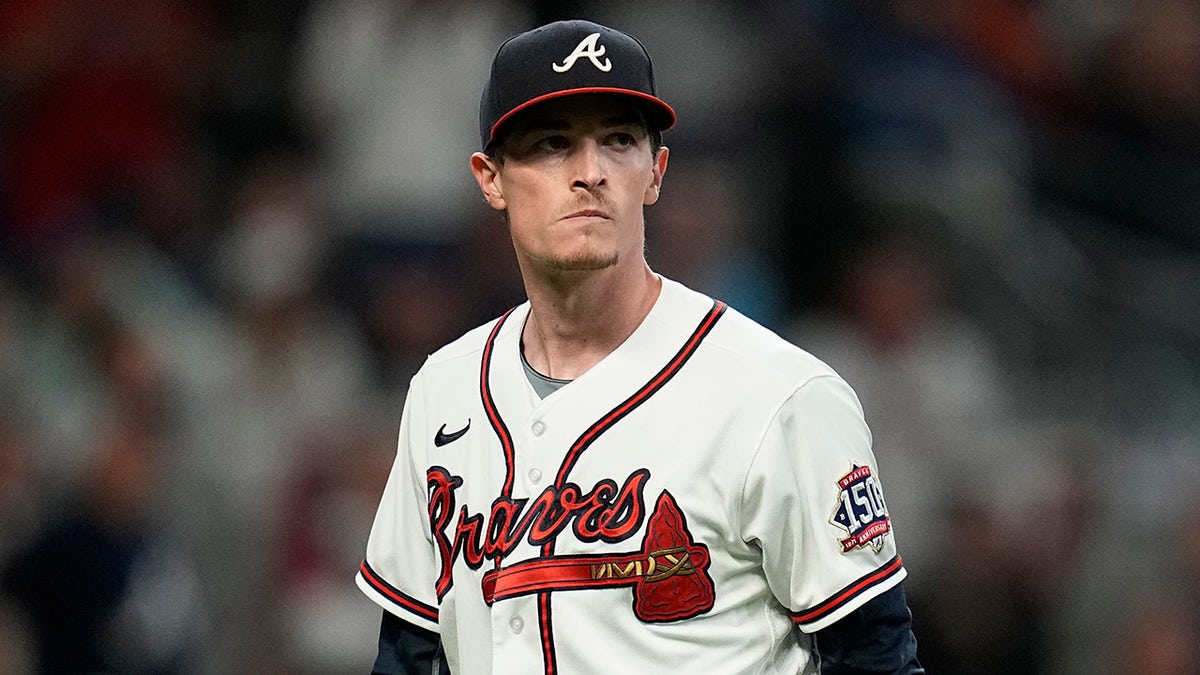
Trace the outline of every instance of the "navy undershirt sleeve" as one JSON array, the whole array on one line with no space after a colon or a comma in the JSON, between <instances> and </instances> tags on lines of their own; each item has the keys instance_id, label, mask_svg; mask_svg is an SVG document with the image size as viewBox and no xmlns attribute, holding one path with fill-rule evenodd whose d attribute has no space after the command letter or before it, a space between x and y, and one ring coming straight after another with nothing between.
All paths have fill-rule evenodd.
<instances>
[{"instance_id":1,"label":"navy undershirt sleeve","mask_svg":"<svg viewBox=\"0 0 1200 675\"><path fill-rule=\"evenodd\" d=\"M922 675L926 673L916 658L916 641L911 629L911 616L901 584L875 598L829 627L814 634L813 641L822 675ZM424 675L450 672L437 633L420 628L385 611L381 624L378 655L372 673L376 675Z\"/></svg>"},{"instance_id":2,"label":"navy undershirt sleeve","mask_svg":"<svg viewBox=\"0 0 1200 675\"><path fill-rule=\"evenodd\" d=\"M812 636L821 675L920 675L926 673L916 657L916 640L911 628L912 615L907 605L902 583L872 599L850 614Z\"/></svg>"},{"instance_id":3,"label":"navy undershirt sleeve","mask_svg":"<svg viewBox=\"0 0 1200 675\"><path fill-rule=\"evenodd\" d=\"M384 610L381 623L378 654L371 675L448 675L450 671L437 633L418 627Z\"/></svg>"}]
</instances>

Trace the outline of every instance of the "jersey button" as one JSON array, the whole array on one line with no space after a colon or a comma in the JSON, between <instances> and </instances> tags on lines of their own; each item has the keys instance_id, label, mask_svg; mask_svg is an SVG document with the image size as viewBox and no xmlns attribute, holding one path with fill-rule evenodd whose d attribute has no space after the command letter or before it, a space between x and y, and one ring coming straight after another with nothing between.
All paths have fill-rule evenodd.
<instances>
[{"instance_id":1,"label":"jersey button","mask_svg":"<svg viewBox=\"0 0 1200 675\"><path fill-rule=\"evenodd\" d=\"M524 621L519 617L515 617L515 616L510 619L509 624L510 628L514 634L519 634L523 629Z\"/></svg>"},{"instance_id":2,"label":"jersey button","mask_svg":"<svg viewBox=\"0 0 1200 675\"><path fill-rule=\"evenodd\" d=\"M539 420L534 422L531 427L532 432L534 435L539 437L545 432L546 426L543 422Z\"/></svg>"},{"instance_id":3,"label":"jersey button","mask_svg":"<svg viewBox=\"0 0 1200 675\"><path fill-rule=\"evenodd\" d=\"M542 477L542 472L536 468L532 468L528 473L528 477L531 483L535 484L539 483Z\"/></svg>"}]
</instances>

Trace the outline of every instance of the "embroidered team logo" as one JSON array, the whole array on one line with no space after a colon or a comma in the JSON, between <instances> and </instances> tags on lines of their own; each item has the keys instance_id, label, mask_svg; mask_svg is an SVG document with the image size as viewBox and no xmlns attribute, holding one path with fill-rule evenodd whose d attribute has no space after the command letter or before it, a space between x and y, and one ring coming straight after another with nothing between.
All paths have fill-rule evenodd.
<instances>
[{"instance_id":1,"label":"embroidered team logo","mask_svg":"<svg viewBox=\"0 0 1200 675\"><path fill-rule=\"evenodd\" d=\"M553 63L552 67L555 72L562 73L569 71L575 64L577 60L584 57L588 58L597 69L603 72L609 72L612 68L611 60L606 58L602 63L599 59L606 54L606 47L597 44L601 33L592 33L583 39L567 57L562 64Z\"/></svg>"},{"instance_id":2,"label":"embroidered team logo","mask_svg":"<svg viewBox=\"0 0 1200 675\"><path fill-rule=\"evenodd\" d=\"M708 546L693 539L685 518L670 493L663 490L656 503L639 549L588 555L546 555L485 572L481 587L486 604L540 592L629 587L633 590L632 608L636 617L646 623L677 621L710 611L715 599ZM429 513L432 533L440 553L442 569L435 587L440 600L451 587L453 562L461 555L470 568L479 569L487 558L498 561L523 539L540 546L570 530L579 541L618 543L632 537L645 520L643 488L651 473L644 468L632 473L621 488L611 479L602 480L587 494L570 482L561 489L549 487L534 499L496 499L488 516L470 513L467 505L457 509L456 491L465 481L438 466L427 471L430 491Z\"/></svg>"},{"instance_id":3,"label":"embroidered team logo","mask_svg":"<svg viewBox=\"0 0 1200 675\"><path fill-rule=\"evenodd\" d=\"M852 465L852 470L837 481L839 492L836 509L829 522L847 531L848 536L839 540L843 553L869 546L876 552L880 550L884 538L890 531L890 519L881 489L869 466Z\"/></svg>"},{"instance_id":4,"label":"embroidered team logo","mask_svg":"<svg viewBox=\"0 0 1200 675\"><path fill-rule=\"evenodd\" d=\"M497 601L544 591L567 591L627 587L632 588L632 609L638 619L647 623L671 622L690 618L711 610L715 601L714 585L708 570L710 559L708 546L693 540L684 516L669 492L663 490L650 517L640 549L606 554L555 556L537 558L488 572L483 576L482 587L485 602L490 606Z\"/></svg>"}]
</instances>

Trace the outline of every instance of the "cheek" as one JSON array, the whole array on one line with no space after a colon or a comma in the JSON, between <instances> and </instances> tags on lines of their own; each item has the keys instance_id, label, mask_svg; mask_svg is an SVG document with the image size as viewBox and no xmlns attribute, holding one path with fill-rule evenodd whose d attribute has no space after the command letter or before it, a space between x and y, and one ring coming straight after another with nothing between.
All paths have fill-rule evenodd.
<instances>
[{"instance_id":1,"label":"cheek","mask_svg":"<svg viewBox=\"0 0 1200 675\"><path fill-rule=\"evenodd\" d=\"M533 222L540 217L544 217L549 208L544 196L535 191L523 189L515 189L506 194L506 209L511 227L528 223L527 229L532 229Z\"/></svg>"},{"instance_id":2,"label":"cheek","mask_svg":"<svg viewBox=\"0 0 1200 675\"><path fill-rule=\"evenodd\" d=\"M503 196L510 210L517 209L528 209L546 201L546 195L549 194L550 184L546 177L540 173L529 171L513 171L505 176L501 184Z\"/></svg>"}]
</instances>

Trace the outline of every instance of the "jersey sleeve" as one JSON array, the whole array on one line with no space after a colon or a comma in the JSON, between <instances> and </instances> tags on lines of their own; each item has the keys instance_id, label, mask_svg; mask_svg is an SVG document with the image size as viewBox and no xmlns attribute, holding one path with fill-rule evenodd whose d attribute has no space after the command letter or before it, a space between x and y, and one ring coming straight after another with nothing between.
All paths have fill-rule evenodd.
<instances>
[{"instance_id":1,"label":"jersey sleeve","mask_svg":"<svg viewBox=\"0 0 1200 675\"><path fill-rule=\"evenodd\" d=\"M424 453L417 434L422 418L421 389L415 379L406 398L400 426L397 454L383 493L368 540L366 554L356 577L357 584L364 593L387 611L418 626L436 632L438 628L438 605L435 590L436 571L433 544L429 529L427 479L420 459Z\"/></svg>"},{"instance_id":2,"label":"jersey sleeve","mask_svg":"<svg viewBox=\"0 0 1200 675\"><path fill-rule=\"evenodd\" d=\"M741 526L743 540L760 546L767 583L800 630L810 633L823 629L901 581L906 574L899 558L871 444L871 436L855 393L840 377L824 374L808 381L786 400L773 417L750 465L743 492Z\"/></svg>"}]
</instances>

